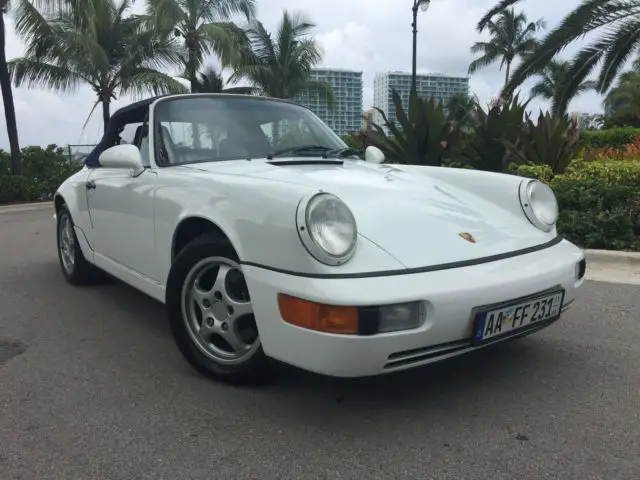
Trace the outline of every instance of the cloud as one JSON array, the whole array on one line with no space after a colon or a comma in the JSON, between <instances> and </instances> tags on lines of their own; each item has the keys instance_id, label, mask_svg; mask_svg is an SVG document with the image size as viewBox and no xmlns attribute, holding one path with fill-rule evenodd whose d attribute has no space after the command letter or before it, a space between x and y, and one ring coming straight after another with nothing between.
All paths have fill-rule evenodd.
<instances>
[{"instance_id":1,"label":"cloud","mask_svg":"<svg viewBox=\"0 0 640 480\"><path fill-rule=\"evenodd\" d=\"M411 23L411 0L259 0L258 17L271 30L276 28L284 9L294 12L302 12L316 24L315 34L324 52L322 66L363 71L364 93L364 110L372 106L373 78L376 72L394 70L411 71L412 42ZM14 88L20 143L24 145L56 143L60 145L98 142L102 132L102 114L98 107L83 133L82 127L95 100L95 94L86 86L70 94L61 94L40 89ZM418 71L466 75L468 65L473 58L470 52L471 45L482 38L475 30L476 23L497 0L433 0L428 12L418 14ZM581 0L525 0L517 8L523 8L531 20L544 17L550 28L556 25L565 15L579 4ZM471 90L484 102L497 95L504 82L504 75L496 64L472 76L470 80ZM570 109L592 112L601 110L601 97L591 92L580 97L571 104ZM10 15L7 19L7 54L9 59L20 56L24 47L16 37ZM0 114L0 148L8 148L3 110ZM112 111L128 103L130 99L121 97L112 106ZM546 102L534 101L532 107L548 108ZM142 11L145 3L136 1L136 11ZM565 55L571 55L579 45L568 48ZM527 92L532 82L528 82L524 87Z\"/></svg>"}]
</instances>

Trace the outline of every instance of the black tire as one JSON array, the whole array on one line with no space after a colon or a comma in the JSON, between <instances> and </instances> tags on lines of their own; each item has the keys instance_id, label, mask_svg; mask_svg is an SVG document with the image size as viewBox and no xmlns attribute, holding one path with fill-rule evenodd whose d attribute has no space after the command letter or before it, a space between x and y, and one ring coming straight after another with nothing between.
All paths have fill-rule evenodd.
<instances>
[{"instance_id":1,"label":"black tire","mask_svg":"<svg viewBox=\"0 0 640 480\"><path fill-rule=\"evenodd\" d=\"M99 282L104 276L104 272L88 262L84 256L76 235L75 230L71 229L71 237L74 245L73 252L71 256L73 260L72 264L64 261L61 246L61 230L66 224L67 219L73 227L73 220L67 207L64 205L57 210L57 225L56 232L58 256L63 275L68 282L73 285L88 285Z\"/></svg>"},{"instance_id":2,"label":"black tire","mask_svg":"<svg viewBox=\"0 0 640 480\"><path fill-rule=\"evenodd\" d=\"M231 365L217 361L209 355L205 355L190 334L187 325L187 321L183 312L183 286L189 274L196 265L203 260L213 256L223 258L238 263L237 255L231 246L226 242L222 242L214 236L204 235L190 242L177 256L172 265L167 282L166 297L166 304L171 330L175 341L180 351L190 365L205 376L230 384L239 385L262 385L272 383L275 379L275 363L265 355L260 344L242 363Z\"/></svg>"}]
</instances>

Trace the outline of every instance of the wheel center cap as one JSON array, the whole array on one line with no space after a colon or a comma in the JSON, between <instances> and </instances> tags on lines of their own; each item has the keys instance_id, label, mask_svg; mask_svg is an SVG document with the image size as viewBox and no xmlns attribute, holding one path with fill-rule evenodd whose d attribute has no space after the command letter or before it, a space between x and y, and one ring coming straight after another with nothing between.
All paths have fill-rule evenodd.
<instances>
[{"instance_id":1,"label":"wheel center cap","mask_svg":"<svg viewBox=\"0 0 640 480\"><path fill-rule=\"evenodd\" d=\"M227 310L225 306L222 302L216 302L213 306L212 308L213 314L216 319L220 321L224 320L229 316Z\"/></svg>"}]
</instances>

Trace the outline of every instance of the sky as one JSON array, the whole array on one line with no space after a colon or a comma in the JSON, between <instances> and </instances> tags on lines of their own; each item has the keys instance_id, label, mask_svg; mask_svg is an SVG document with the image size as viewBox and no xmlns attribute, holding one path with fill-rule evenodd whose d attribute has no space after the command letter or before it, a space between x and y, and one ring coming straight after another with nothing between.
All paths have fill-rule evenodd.
<instances>
[{"instance_id":1,"label":"sky","mask_svg":"<svg viewBox=\"0 0 640 480\"><path fill-rule=\"evenodd\" d=\"M412 51L411 12L412 0L262 0L258 0L258 18L270 30L275 30L284 10L303 12L316 25L315 36L323 52L322 67L350 69L363 72L364 99L363 110L371 108L373 99L373 80L375 73L396 70L410 72ZM83 132L83 125L96 99L94 93L85 85L72 93L49 92L44 88L13 88L20 146L57 144L63 146L70 144L96 144L102 133L101 110L97 108ZM441 73L455 75L467 75L468 64L474 59L470 49L474 42L486 39L486 34L479 35L475 28L478 21L498 0L432 0L430 8L426 13L420 12L418 20L418 73ZM579 4L581 0L525 0L515 7L524 11L530 20L545 19L548 30L558 24L565 15ZM470 90L485 104L498 94L505 81L498 62L470 76ZM569 110L593 113L602 111L602 97L590 91L574 99ZM23 45L14 32L12 19L10 14L7 19L7 59L18 58L23 52ZM3 106L0 101L0 148L7 150L8 144ZM583 41L574 43L563 52L562 56L568 58L582 45ZM112 111L131 102L132 98L120 97L112 106ZM547 109L549 105L543 101L535 100L530 107ZM136 0L135 11L141 11L144 7L143 1ZM531 88L532 80L522 87L527 92Z\"/></svg>"}]
</instances>

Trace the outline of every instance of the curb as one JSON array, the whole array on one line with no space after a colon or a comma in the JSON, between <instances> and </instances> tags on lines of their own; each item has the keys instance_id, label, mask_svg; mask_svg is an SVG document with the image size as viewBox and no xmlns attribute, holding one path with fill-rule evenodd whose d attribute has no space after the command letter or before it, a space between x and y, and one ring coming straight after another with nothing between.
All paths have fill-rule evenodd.
<instances>
[{"instance_id":1,"label":"curb","mask_svg":"<svg viewBox=\"0 0 640 480\"><path fill-rule=\"evenodd\" d=\"M635 268L640 269L640 252L619 251L599 250L584 250L587 262L591 262L605 264L609 264L613 267L627 266L631 268Z\"/></svg>"},{"instance_id":2,"label":"curb","mask_svg":"<svg viewBox=\"0 0 640 480\"><path fill-rule=\"evenodd\" d=\"M619 284L623 284L640 285L640 252L611 251L603 250L584 250L587 263L586 279L596 281Z\"/></svg>"},{"instance_id":3,"label":"curb","mask_svg":"<svg viewBox=\"0 0 640 480\"><path fill-rule=\"evenodd\" d=\"M0 214L9 213L15 213L48 209L53 209L53 202L47 201L45 202L37 202L21 204L16 204L0 206Z\"/></svg>"}]
</instances>

